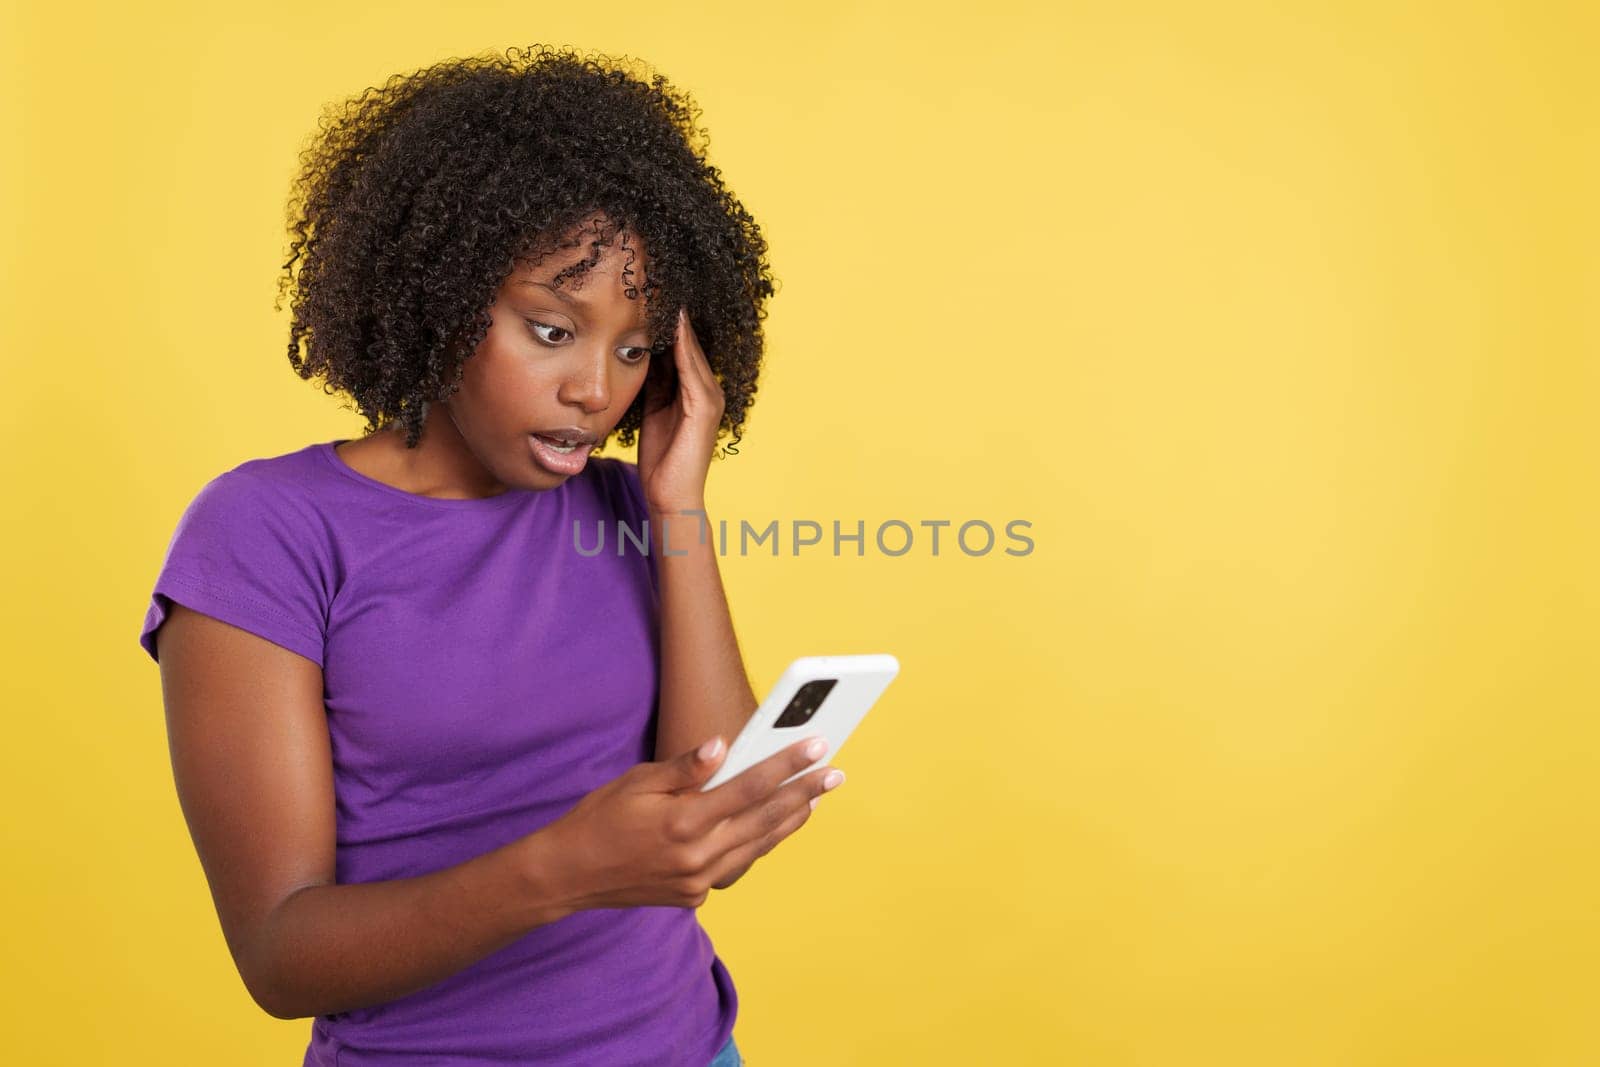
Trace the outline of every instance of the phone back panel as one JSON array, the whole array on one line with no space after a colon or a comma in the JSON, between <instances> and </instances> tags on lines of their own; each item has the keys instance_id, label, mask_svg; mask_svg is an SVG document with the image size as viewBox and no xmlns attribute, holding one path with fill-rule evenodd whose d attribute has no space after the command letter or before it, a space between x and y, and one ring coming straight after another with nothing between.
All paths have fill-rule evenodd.
<instances>
[{"instance_id":1,"label":"phone back panel","mask_svg":"<svg viewBox=\"0 0 1600 1067\"><path fill-rule=\"evenodd\" d=\"M846 740L899 671L898 661L889 654L801 657L792 662L743 729L716 773L700 789L709 790L806 737L817 735L828 739L828 749L822 757L784 781L788 782L833 761ZM806 721L781 726L777 724L805 685L817 683L804 697L804 707L816 706ZM832 680L831 688L821 685Z\"/></svg>"}]
</instances>

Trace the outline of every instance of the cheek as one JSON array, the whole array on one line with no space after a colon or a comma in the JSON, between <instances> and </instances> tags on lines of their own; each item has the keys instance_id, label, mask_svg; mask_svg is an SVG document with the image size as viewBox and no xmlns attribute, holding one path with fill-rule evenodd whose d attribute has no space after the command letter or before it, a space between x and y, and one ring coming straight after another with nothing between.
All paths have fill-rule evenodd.
<instances>
[{"instance_id":1,"label":"cheek","mask_svg":"<svg viewBox=\"0 0 1600 1067\"><path fill-rule=\"evenodd\" d=\"M529 358L522 343L508 340L496 328L491 330L473 357L468 361L466 376L474 380L475 390L489 403L553 387L553 382L543 381L549 374L548 364Z\"/></svg>"},{"instance_id":2,"label":"cheek","mask_svg":"<svg viewBox=\"0 0 1600 1067\"><path fill-rule=\"evenodd\" d=\"M508 361L496 358L489 345L482 345L463 364L460 387L452 398L451 404L459 419L483 428L500 427L509 420L519 421L512 410L518 407L523 386L516 382Z\"/></svg>"}]
</instances>

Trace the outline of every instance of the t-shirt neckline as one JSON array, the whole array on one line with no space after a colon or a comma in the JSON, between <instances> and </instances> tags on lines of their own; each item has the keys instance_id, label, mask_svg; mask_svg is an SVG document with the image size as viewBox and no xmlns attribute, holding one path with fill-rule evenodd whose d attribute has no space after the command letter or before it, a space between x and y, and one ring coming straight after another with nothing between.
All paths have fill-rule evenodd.
<instances>
[{"instance_id":1,"label":"t-shirt neckline","mask_svg":"<svg viewBox=\"0 0 1600 1067\"><path fill-rule=\"evenodd\" d=\"M341 439L318 443L317 450L332 468L351 480L392 497L399 498L427 507L461 511L466 510L485 511L502 509L538 496L542 491L512 488L492 497L478 498L437 498L409 492L367 476L348 465L336 452L336 446L353 439Z\"/></svg>"}]
</instances>

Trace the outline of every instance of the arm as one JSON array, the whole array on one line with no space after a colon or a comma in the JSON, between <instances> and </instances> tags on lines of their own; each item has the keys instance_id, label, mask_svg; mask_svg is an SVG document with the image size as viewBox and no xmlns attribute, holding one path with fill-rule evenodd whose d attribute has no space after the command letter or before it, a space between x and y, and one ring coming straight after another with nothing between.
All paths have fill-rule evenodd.
<instances>
[{"instance_id":1,"label":"arm","mask_svg":"<svg viewBox=\"0 0 1600 1067\"><path fill-rule=\"evenodd\" d=\"M171 754L178 796L214 900L230 953L251 996L268 1014L284 1019L330 1014L396 999L452 975L533 929L576 911L577 892L557 878L550 836L537 832L470 860L424 876L373 883L335 885L335 812L322 673L315 663L264 639L177 604L157 635Z\"/></svg>"},{"instance_id":2,"label":"arm","mask_svg":"<svg viewBox=\"0 0 1600 1067\"><path fill-rule=\"evenodd\" d=\"M661 678L655 760L669 759L718 735L730 746L758 705L742 660L718 567L714 535L702 501L686 508L650 507L651 552L656 556L661 598Z\"/></svg>"},{"instance_id":3,"label":"arm","mask_svg":"<svg viewBox=\"0 0 1600 1067\"><path fill-rule=\"evenodd\" d=\"M637 467L648 513L651 552L655 560L660 590L661 666L655 760L670 759L718 735L730 746L758 705L743 666L717 564L715 541L703 506L709 465L725 406L725 397L684 309L680 307L673 349L676 390L669 374L653 374L647 379Z\"/></svg>"}]
</instances>

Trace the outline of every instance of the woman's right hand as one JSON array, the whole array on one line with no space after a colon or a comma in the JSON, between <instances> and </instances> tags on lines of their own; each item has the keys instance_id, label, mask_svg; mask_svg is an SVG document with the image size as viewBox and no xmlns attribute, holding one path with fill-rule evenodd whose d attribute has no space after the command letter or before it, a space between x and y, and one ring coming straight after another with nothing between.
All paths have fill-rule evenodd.
<instances>
[{"instance_id":1,"label":"woman's right hand","mask_svg":"<svg viewBox=\"0 0 1600 1067\"><path fill-rule=\"evenodd\" d=\"M726 758L727 746L718 738L715 753L705 759L694 749L670 760L641 763L581 798L572 809L539 832L549 834L562 864L561 880L570 892L569 906L576 910L644 906L700 907L712 888L727 888L756 861L806 822L832 768L824 766L783 785L784 781L815 762L824 753L805 754L812 737L798 741L711 790L699 790Z\"/></svg>"}]
</instances>

